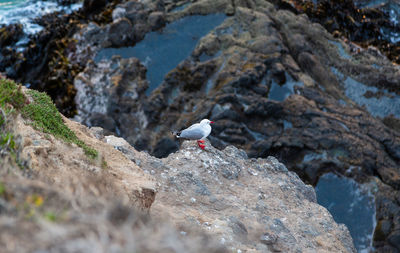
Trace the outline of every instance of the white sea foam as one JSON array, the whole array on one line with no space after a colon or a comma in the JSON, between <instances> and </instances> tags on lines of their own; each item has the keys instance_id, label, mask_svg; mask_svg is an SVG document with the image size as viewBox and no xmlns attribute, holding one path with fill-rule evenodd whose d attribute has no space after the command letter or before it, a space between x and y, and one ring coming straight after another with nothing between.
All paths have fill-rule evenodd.
<instances>
[{"instance_id":1,"label":"white sea foam","mask_svg":"<svg viewBox=\"0 0 400 253\"><path fill-rule=\"evenodd\" d=\"M5 24L22 23L25 33L30 34L34 34L38 32L44 28L39 25L34 23L33 20L38 17L54 12L58 11L62 11L66 13L70 13L75 10L77 10L82 7L82 2L66 6L61 6L55 1L48 1L26 0L0 0L0 24Z\"/></svg>"}]
</instances>

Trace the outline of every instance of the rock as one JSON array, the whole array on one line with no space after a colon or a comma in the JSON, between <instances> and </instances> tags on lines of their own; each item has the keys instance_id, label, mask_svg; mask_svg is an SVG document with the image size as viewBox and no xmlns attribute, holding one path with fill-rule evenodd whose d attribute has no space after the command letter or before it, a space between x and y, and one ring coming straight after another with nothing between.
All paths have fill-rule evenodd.
<instances>
[{"instance_id":1,"label":"rock","mask_svg":"<svg viewBox=\"0 0 400 253\"><path fill-rule=\"evenodd\" d=\"M206 140L206 150L199 149L194 141L185 141L179 151L163 159L159 159L134 149L125 139L112 136L104 136L106 130L96 127L90 129L59 114L49 98L37 100L39 94L7 83L2 79L2 85L12 88L17 101L2 98L9 107L14 107L14 114L2 114L1 130L5 132L8 139L6 143L2 142L0 181L0 228L4 229L0 241L3 252L66 251L99 248L103 250L159 252L169 248L174 252L195 252L262 251L279 251L294 252L308 250L322 252L355 252L352 240L346 227L335 222L327 210L316 203L315 193L311 186L305 185L295 173L290 171L274 157L263 159L249 159L244 151L230 145L221 151L216 149ZM46 120L26 114L34 108L36 113L45 108ZM47 120L54 123L54 130L44 125ZM165 139L158 147L169 145L173 141ZM83 151L92 148L91 156ZM7 94L3 86L0 96ZM124 64L136 62L131 59ZM44 126L34 128L32 124ZM107 244L102 243L106 236Z\"/></svg>"},{"instance_id":2,"label":"rock","mask_svg":"<svg viewBox=\"0 0 400 253\"><path fill-rule=\"evenodd\" d=\"M88 145L95 148L99 153L100 161L92 161L88 160L82 149L75 146L66 144L62 141L46 134L35 130L27 124L19 117L15 122L14 134L21 139L20 156L21 162L26 161L28 167L35 177L45 179L53 184L64 187L66 193L83 195L88 194L102 194L104 199L111 198L114 194L118 194L122 203L127 203L129 201L139 209L147 210L153 202L156 188L154 180L149 176L143 173L142 170L109 145L99 141L91 134L87 128L77 123L64 118L65 123L70 129L74 131L78 138ZM105 186L97 185L98 188L88 189L80 193L73 193L75 188L89 185L95 181L100 182ZM79 182L74 179L83 176ZM106 185L112 185L112 189L108 189ZM119 175L117 178L111 175ZM104 165L108 168L105 171Z\"/></svg>"},{"instance_id":3,"label":"rock","mask_svg":"<svg viewBox=\"0 0 400 253\"><path fill-rule=\"evenodd\" d=\"M162 158L167 156L171 153L176 151L180 148L179 147L176 142L168 138L163 138L165 139L160 140L156 145L153 152L154 156L158 158Z\"/></svg>"},{"instance_id":4,"label":"rock","mask_svg":"<svg viewBox=\"0 0 400 253\"><path fill-rule=\"evenodd\" d=\"M11 24L9 25L0 27L0 47L3 48L17 42L22 36L24 34L22 24Z\"/></svg>"},{"instance_id":5,"label":"rock","mask_svg":"<svg viewBox=\"0 0 400 253\"><path fill-rule=\"evenodd\" d=\"M124 8L118 7L113 10L112 17L114 22L126 16L126 9Z\"/></svg>"},{"instance_id":6,"label":"rock","mask_svg":"<svg viewBox=\"0 0 400 253\"><path fill-rule=\"evenodd\" d=\"M90 13L96 12L100 10L106 5L108 1L106 0L84 0L83 4L83 8L82 9L83 13L88 14L92 14Z\"/></svg>"},{"instance_id":7,"label":"rock","mask_svg":"<svg viewBox=\"0 0 400 253\"><path fill-rule=\"evenodd\" d=\"M88 125L99 124L123 137L137 148L154 154L162 140L173 138L170 134L171 129L179 130L205 118L218 118L210 138L211 143L221 149L233 144L243 149L253 158L275 156L308 183L315 184L321 174L330 171L364 182L377 179L381 184L375 193L377 204L377 220L387 220L391 231L385 231L383 239L374 244L377 250L392 248L387 236L395 231L396 210L399 206L399 158L398 149L400 140L396 116L386 116L383 121L370 115L369 108L356 103L357 98L385 99L399 94L400 74L397 67L374 47L362 47L340 37L345 36L361 41L370 40L372 35L364 32L372 26L375 35L384 23L382 13L364 9L357 10L351 1L321 1L320 5L314 6L308 1L271 1L248 0L244 1L202 0L189 4L182 10L169 12L176 3L169 2L135 1L114 4L98 23L89 22L75 27L76 19L62 19L46 29L26 53L18 55L11 50L3 49L3 59L8 65L1 70L52 94L56 104L71 116L76 109L71 101L78 101L78 119ZM99 50L112 46L107 31L121 20L129 20L133 28L133 39L127 40L125 45L134 45L165 18L165 22L172 22L189 15L208 15L216 10L230 14L223 23L201 39L190 56L169 73L162 84L146 97L146 68L133 60L107 60L102 63L90 62ZM346 85L353 80L366 89L364 93L351 97ZM222 169L225 180L235 180L239 174L235 168ZM63 50L53 54L47 46L49 42L62 45ZM393 51L394 47L386 42L378 45L382 50ZM126 38L116 29L112 29L114 38ZM77 88L77 99L73 100L75 92L71 85L72 79ZM62 35L75 41L53 39ZM395 103L388 103L386 109L395 108ZM56 65L64 59L68 59L68 64ZM276 91L282 95L278 99L273 96ZM115 20L111 18L113 7L115 11ZM299 5L307 15L300 14ZM326 28L313 21L319 20ZM259 247L268 247L260 241ZM55 63L48 68L47 62Z\"/></svg>"},{"instance_id":8,"label":"rock","mask_svg":"<svg viewBox=\"0 0 400 253\"><path fill-rule=\"evenodd\" d=\"M123 134L128 130L133 132L142 129L137 124L146 124L141 119L140 123L135 120L142 117L133 117L134 122L127 123L130 117L120 117L123 113L134 111L134 107L135 102L144 96L144 92L147 87L147 81L144 80L145 76L145 69L137 59L122 59L118 57L114 57L111 61L103 61L99 63L92 62L75 80L75 86L77 90L76 102L80 105L78 108L78 113L75 119L90 126L102 126L111 131L117 132L116 124L121 125L119 121L124 121L122 125ZM120 109L121 102L126 104L125 110ZM88 95L95 99L85 102ZM104 81L100 83L96 82L100 79ZM129 75L129 81L125 80ZM135 112L140 115L140 111ZM136 128L131 127L137 125ZM114 121L118 118L120 120Z\"/></svg>"},{"instance_id":9,"label":"rock","mask_svg":"<svg viewBox=\"0 0 400 253\"><path fill-rule=\"evenodd\" d=\"M389 243L393 245L397 250L400 250L400 231L395 231L391 233L388 238Z\"/></svg>"},{"instance_id":10,"label":"rock","mask_svg":"<svg viewBox=\"0 0 400 253\"><path fill-rule=\"evenodd\" d=\"M386 4L380 5L370 5L368 8L364 7L360 8L360 6L368 6L364 1L321 1L317 3L310 1L301 1L296 0L292 1L278 1L280 6L291 10L296 13L305 13L314 22L318 22L336 37L345 37L366 47L371 44L378 47L380 52L385 54L389 59L399 61L397 54L393 54L395 45L391 43L387 44L387 37L381 32L387 29L393 29L398 30L398 28L393 28L393 21L389 19L390 11Z\"/></svg>"},{"instance_id":11,"label":"rock","mask_svg":"<svg viewBox=\"0 0 400 253\"><path fill-rule=\"evenodd\" d=\"M91 251L95 248L105 252L115 251L120 252L160 252L166 250L182 253L187 252L228 252L226 248L206 233L187 226L176 228L169 222L158 217L150 217L148 213L154 199L157 187L153 177L147 174L137 165L112 146L94 137L103 138L104 130L97 128L91 129L63 117L63 122L68 126L68 130L76 134L80 141L97 150L98 154L97 158L90 158L84 154L83 149L60 138L33 128L31 122L19 115L20 108L14 108L14 114L1 114L7 119L0 124L0 131L10 137L13 144L6 148L1 142L0 167L0 228L3 232L0 238L1 252L82 252ZM13 148L13 154L9 153L9 148ZM28 94L27 90L23 88L23 93ZM102 242L107 237L107 244ZM2 101L10 102L2 97ZM4 96L3 89L0 96Z\"/></svg>"},{"instance_id":12,"label":"rock","mask_svg":"<svg viewBox=\"0 0 400 253\"><path fill-rule=\"evenodd\" d=\"M221 151L214 148L206 140L206 151L199 149L193 141L187 141L183 143L180 150L162 159L156 159L143 152L138 152L122 139L108 136L104 139L117 149L122 151L126 156L155 177L161 185L150 213L155 216L170 214L170 221L179 227L185 224L190 224L211 234L229 248L235 251L248 251L260 249L267 251L303 252L305 249L318 252L328 251L333 252L355 252L349 232L345 226L336 224L327 210L317 204L314 189L310 186L306 186L295 173L288 171L285 166L272 157L265 159L248 159L244 152L232 146L228 147ZM234 171L235 175L227 176L226 170Z\"/></svg>"},{"instance_id":13,"label":"rock","mask_svg":"<svg viewBox=\"0 0 400 253\"><path fill-rule=\"evenodd\" d=\"M122 100L116 92L111 103L103 109L117 124L122 136L139 149L158 153L165 138L169 139L171 129L179 130L206 117L217 120L210 137L212 144L222 149L231 143L244 149L252 157L267 157L272 154L277 157L309 183L315 184L322 173L332 171L352 177L362 182L367 181L377 175L396 192L398 188L398 163L396 148L400 142L400 138L395 129L388 127L379 120L371 117L366 110L357 106L343 91L347 76L361 81L370 86L379 83L387 83L387 87L398 87L394 82L399 74L389 61L373 51L352 51L353 45L335 39L321 26L310 21L306 15L297 15L285 10L279 10L267 2L253 4L254 0L235 4L234 13L212 32L201 39L193 52L193 59L185 60L169 73L160 87L147 97L139 87L134 85L127 89L133 94L138 94L139 99ZM118 6L126 10L126 17L134 23L135 41L140 40L151 28L145 22L164 13L145 3L125 3ZM166 14L166 20L172 21L189 14L208 14L211 6L218 6L221 10L231 5L225 1L200 1L175 14ZM101 73L107 81L114 75L99 66L88 65L86 72L90 77L80 84L87 86L99 77L96 73ZM269 98L274 83L282 84L277 88L287 93L287 98L280 101ZM239 175L236 169L222 169L222 173L227 180L235 180ZM378 217L385 217L382 213L389 212L393 218L393 210L378 204ZM366 67L373 64L386 67L380 69ZM199 61L203 54L210 56L207 60ZM350 166L360 168L349 173ZM131 76L124 81L135 80L136 76ZM90 115L82 114L83 118L91 119ZM128 85L120 88L123 92ZM394 221L390 217L391 227Z\"/></svg>"},{"instance_id":14,"label":"rock","mask_svg":"<svg viewBox=\"0 0 400 253\"><path fill-rule=\"evenodd\" d=\"M126 45L132 44L132 42L134 38L134 34L133 27L131 23L128 19L124 18L120 18L115 22L110 25L108 32L108 39L113 47L120 47Z\"/></svg>"},{"instance_id":15,"label":"rock","mask_svg":"<svg viewBox=\"0 0 400 253\"><path fill-rule=\"evenodd\" d=\"M145 24L141 23L136 23L133 28L134 32L134 35L135 41L139 41L143 39L148 31L149 30L149 26Z\"/></svg>"},{"instance_id":16,"label":"rock","mask_svg":"<svg viewBox=\"0 0 400 253\"><path fill-rule=\"evenodd\" d=\"M72 116L75 109L73 99L75 92L71 82L73 77L82 70L82 62L77 63L72 60L67 60L69 54L73 51L75 42L72 38L72 31L76 31L78 22L77 21L79 15L76 12L69 15L60 15L56 13L51 13L40 18L40 20L35 20L38 24L44 27L44 29L31 37L27 45L22 52L18 52L17 55L6 55L11 58L1 62L0 69L3 69L16 80L22 83L31 85L30 87L44 91L51 95L55 103L65 115ZM13 47L17 47L14 43Z\"/></svg>"},{"instance_id":17,"label":"rock","mask_svg":"<svg viewBox=\"0 0 400 253\"><path fill-rule=\"evenodd\" d=\"M374 240L379 241L384 241L387 237L390 232L391 228L391 222L387 220L383 220L379 221L376 227L374 235Z\"/></svg>"},{"instance_id":18,"label":"rock","mask_svg":"<svg viewBox=\"0 0 400 253\"><path fill-rule=\"evenodd\" d=\"M79 61L87 62L92 56L93 58L96 48L109 46L109 41L108 43L107 39L105 35L104 37L105 29L101 27L93 22L90 22L86 27L82 28L80 32L74 35L74 39L81 42L85 41L85 45L80 45L80 42L76 46L76 55L74 60ZM86 45L90 45L90 47L86 47Z\"/></svg>"},{"instance_id":19,"label":"rock","mask_svg":"<svg viewBox=\"0 0 400 253\"><path fill-rule=\"evenodd\" d=\"M136 9L131 11L130 12L128 8L125 10L127 10L126 17L135 25L139 23L145 24L145 22L147 19L149 15L148 11L142 10L136 10ZM142 7L135 7L138 8L144 8Z\"/></svg>"},{"instance_id":20,"label":"rock","mask_svg":"<svg viewBox=\"0 0 400 253\"><path fill-rule=\"evenodd\" d=\"M107 130L109 134L116 132L116 126L115 128L116 123L115 122L112 118L107 116L104 114L94 112L90 120L90 125L97 126L103 126L106 132Z\"/></svg>"},{"instance_id":21,"label":"rock","mask_svg":"<svg viewBox=\"0 0 400 253\"><path fill-rule=\"evenodd\" d=\"M166 21L163 13L161 12L152 12L148 17L148 23L152 29L153 30L158 30L163 27L166 23Z\"/></svg>"}]
</instances>

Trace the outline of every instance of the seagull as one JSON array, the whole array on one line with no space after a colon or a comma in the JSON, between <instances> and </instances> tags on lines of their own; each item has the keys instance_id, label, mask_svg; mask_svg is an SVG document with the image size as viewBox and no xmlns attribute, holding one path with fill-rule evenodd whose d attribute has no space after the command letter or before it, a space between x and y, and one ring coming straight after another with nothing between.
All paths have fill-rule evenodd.
<instances>
[{"instance_id":1,"label":"seagull","mask_svg":"<svg viewBox=\"0 0 400 253\"><path fill-rule=\"evenodd\" d=\"M204 143L204 139L211 133L211 128L210 124L214 122L207 119L203 119L200 123L197 123L192 125L188 128L173 134L178 138L180 138L192 140L197 140L197 143L200 148L204 150L205 147Z\"/></svg>"}]
</instances>

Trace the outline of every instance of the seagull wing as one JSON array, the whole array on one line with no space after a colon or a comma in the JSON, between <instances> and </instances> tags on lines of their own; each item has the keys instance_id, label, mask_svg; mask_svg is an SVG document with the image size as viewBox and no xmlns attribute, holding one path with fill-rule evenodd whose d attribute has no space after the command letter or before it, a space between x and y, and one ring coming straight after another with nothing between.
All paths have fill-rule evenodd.
<instances>
[{"instance_id":1,"label":"seagull wing","mask_svg":"<svg viewBox=\"0 0 400 253\"><path fill-rule=\"evenodd\" d=\"M200 126L200 123L196 123L192 125L191 126L184 130L183 131L195 128Z\"/></svg>"},{"instance_id":2,"label":"seagull wing","mask_svg":"<svg viewBox=\"0 0 400 253\"><path fill-rule=\"evenodd\" d=\"M196 124L184 130L180 133L180 138L190 139L192 140L196 140L201 139L204 135L205 134L203 129L200 127L199 127L199 124ZM197 125L198 125L198 126L194 126Z\"/></svg>"}]
</instances>

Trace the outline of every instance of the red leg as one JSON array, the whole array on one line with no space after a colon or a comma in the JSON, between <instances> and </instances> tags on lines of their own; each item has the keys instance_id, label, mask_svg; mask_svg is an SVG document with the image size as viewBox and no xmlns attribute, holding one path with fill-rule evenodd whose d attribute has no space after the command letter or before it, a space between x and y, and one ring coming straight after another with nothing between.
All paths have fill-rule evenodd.
<instances>
[{"instance_id":1,"label":"red leg","mask_svg":"<svg viewBox=\"0 0 400 253\"><path fill-rule=\"evenodd\" d=\"M204 143L206 141L202 140L198 140L199 143Z\"/></svg>"},{"instance_id":2,"label":"red leg","mask_svg":"<svg viewBox=\"0 0 400 253\"><path fill-rule=\"evenodd\" d=\"M204 143L204 140L203 142L200 140L198 140L197 143L200 148L204 150L205 146L205 145L201 143Z\"/></svg>"}]
</instances>

